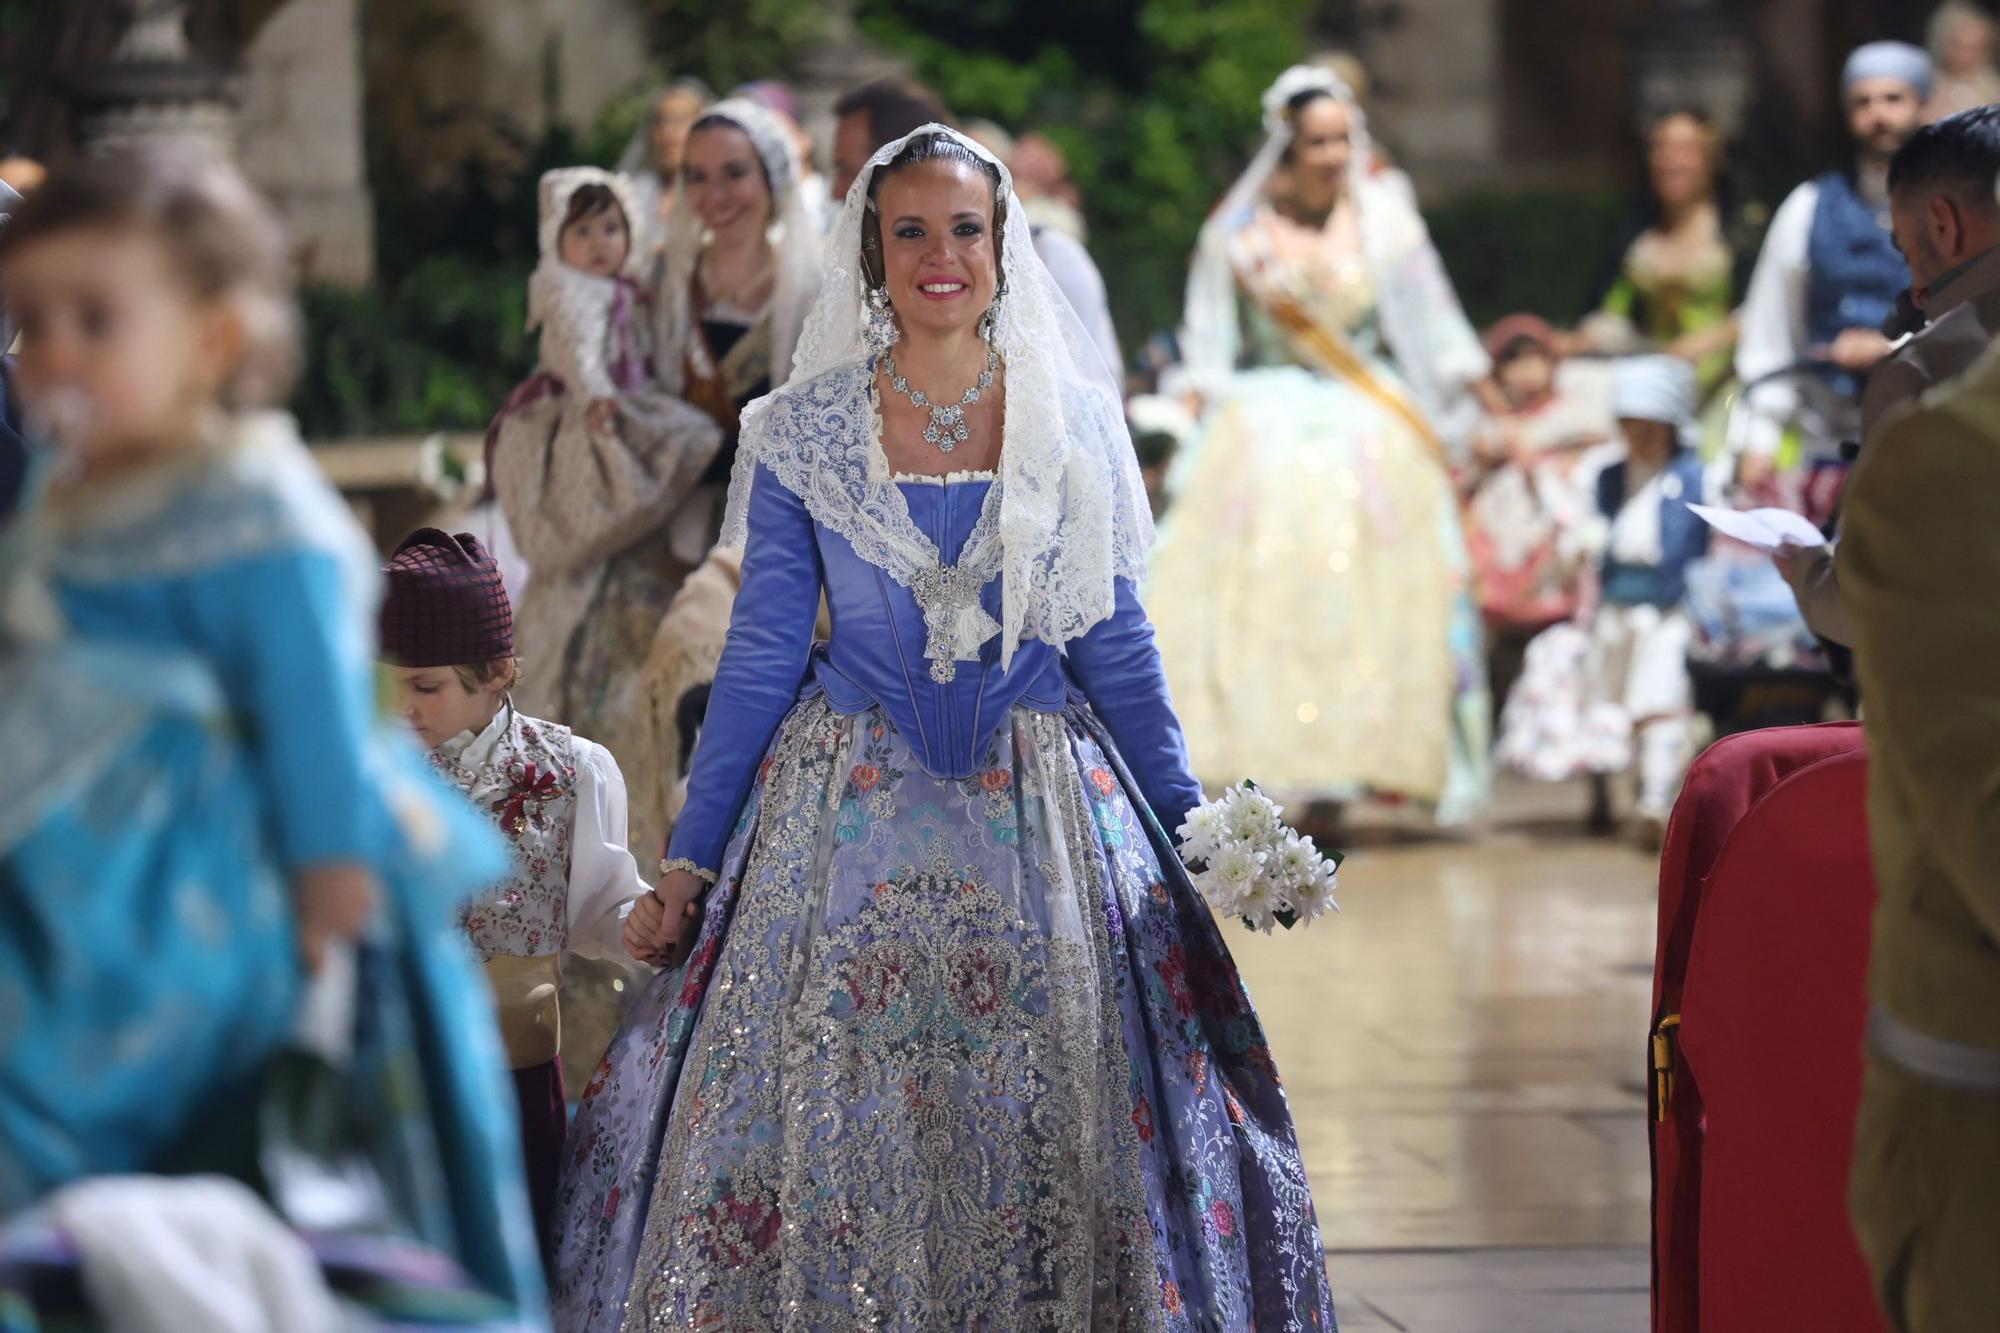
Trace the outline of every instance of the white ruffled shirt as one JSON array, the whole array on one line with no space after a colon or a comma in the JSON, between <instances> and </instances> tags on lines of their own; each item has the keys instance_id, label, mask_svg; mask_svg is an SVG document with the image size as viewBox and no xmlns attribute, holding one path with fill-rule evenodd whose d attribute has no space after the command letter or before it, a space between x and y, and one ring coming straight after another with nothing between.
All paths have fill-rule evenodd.
<instances>
[{"instance_id":1,"label":"white ruffled shirt","mask_svg":"<svg viewBox=\"0 0 2000 1333\"><path fill-rule=\"evenodd\" d=\"M628 801L626 783L614 758L605 747L579 736L571 736L576 781L566 922L568 950L585 956L623 958L622 927L634 901L651 888L640 875L628 845ZM516 713L509 702L477 736L467 729L437 747L439 755L470 771L478 772L491 762Z\"/></svg>"}]
</instances>

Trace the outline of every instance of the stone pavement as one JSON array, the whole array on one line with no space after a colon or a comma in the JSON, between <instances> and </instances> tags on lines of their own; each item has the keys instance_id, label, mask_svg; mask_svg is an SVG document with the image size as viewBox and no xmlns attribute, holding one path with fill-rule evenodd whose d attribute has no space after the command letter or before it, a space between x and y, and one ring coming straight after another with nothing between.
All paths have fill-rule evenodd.
<instances>
[{"instance_id":1,"label":"stone pavement","mask_svg":"<svg viewBox=\"0 0 2000 1333\"><path fill-rule=\"evenodd\" d=\"M1653 947L1655 862L1618 842L1581 837L1582 789L1506 786L1491 831L1461 840L1430 835L1414 822L1358 814L1339 918L1268 938L1225 927L1284 1073L1329 1251L1344 1327L1352 1333L1639 1333L1647 1327L1649 1181L1642 1078Z\"/></svg>"}]
</instances>

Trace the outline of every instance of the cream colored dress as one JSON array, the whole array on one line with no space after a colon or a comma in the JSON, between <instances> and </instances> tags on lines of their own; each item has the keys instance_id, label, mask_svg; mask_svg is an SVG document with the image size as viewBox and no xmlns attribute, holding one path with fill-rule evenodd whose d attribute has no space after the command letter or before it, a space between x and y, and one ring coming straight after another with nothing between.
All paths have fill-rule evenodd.
<instances>
[{"instance_id":1,"label":"cream colored dress","mask_svg":"<svg viewBox=\"0 0 2000 1333\"><path fill-rule=\"evenodd\" d=\"M1467 558L1442 447L1382 349L1369 267L1333 237L1305 232L1262 209L1231 237L1247 366L1209 406L1198 443L1177 462L1146 599L1197 774L1211 788L1247 778L1294 799L1396 795L1433 805L1447 823L1475 814L1489 790L1487 707L1478 616L1468 592ZM1322 355L1301 349L1300 315L1313 326Z\"/></svg>"}]
</instances>

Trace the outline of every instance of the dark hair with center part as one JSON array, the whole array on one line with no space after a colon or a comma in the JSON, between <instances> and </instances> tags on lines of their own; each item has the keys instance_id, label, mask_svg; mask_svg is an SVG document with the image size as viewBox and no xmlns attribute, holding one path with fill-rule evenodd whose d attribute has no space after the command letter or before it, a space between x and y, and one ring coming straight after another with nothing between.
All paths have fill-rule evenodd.
<instances>
[{"instance_id":1,"label":"dark hair with center part","mask_svg":"<svg viewBox=\"0 0 2000 1333\"><path fill-rule=\"evenodd\" d=\"M882 182L905 168L931 162L959 163L975 167L987 177L993 189L993 237L996 273L999 269L1005 218L1005 202L1001 192L1002 173L995 163L949 134L935 132L912 139L890 159L875 170L869 181L867 193L868 205L862 217L861 258L864 277L869 286L879 286L885 279L881 264L881 228L876 204Z\"/></svg>"},{"instance_id":2,"label":"dark hair with center part","mask_svg":"<svg viewBox=\"0 0 2000 1333\"><path fill-rule=\"evenodd\" d=\"M688 137L691 142L695 134L718 129L735 131L750 144L752 160L756 162L759 172L767 191L776 194L768 167L758 149L754 138L744 126L725 115L706 113L692 125ZM684 160L682 170L685 174L686 165Z\"/></svg>"},{"instance_id":3,"label":"dark hair with center part","mask_svg":"<svg viewBox=\"0 0 2000 1333\"><path fill-rule=\"evenodd\" d=\"M1296 133L1301 117L1306 109L1317 102L1325 100L1338 102L1342 100L1326 88L1308 88L1295 94L1287 100L1283 113L1286 123L1291 127L1294 137L1284 148L1282 161L1289 165L1294 159L1297 147Z\"/></svg>"}]
</instances>

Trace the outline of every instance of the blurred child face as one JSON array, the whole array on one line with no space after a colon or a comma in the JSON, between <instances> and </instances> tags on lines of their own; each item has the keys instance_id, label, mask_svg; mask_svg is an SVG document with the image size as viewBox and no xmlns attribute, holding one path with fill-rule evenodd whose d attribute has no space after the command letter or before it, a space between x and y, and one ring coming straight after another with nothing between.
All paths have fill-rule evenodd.
<instances>
[{"instance_id":1,"label":"blurred child face","mask_svg":"<svg viewBox=\"0 0 2000 1333\"><path fill-rule=\"evenodd\" d=\"M564 264L594 276L613 277L623 269L630 247L629 230L621 208L605 207L574 220L564 227L559 238L559 255Z\"/></svg>"},{"instance_id":2,"label":"blurred child face","mask_svg":"<svg viewBox=\"0 0 2000 1333\"><path fill-rule=\"evenodd\" d=\"M1642 419L1620 418L1619 425L1630 456L1641 461L1662 461L1672 453L1675 440L1675 427L1670 423Z\"/></svg>"},{"instance_id":3,"label":"blurred child face","mask_svg":"<svg viewBox=\"0 0 2000 1333\"><path fill-rule=\"evenodd\" d=\"M83 227L37 240L12 258L0 280L6 306L21 331L17 379L28 413L88 472L132 464L199 442L201 418L246 352L242 311L229 299L203 299L189 288L164 241L138 228Z\"/></svg>"},{"instance_id":4,"label":"blurred child face","mask_svg":"<svg viewBox=\"0 0 2000 1333\"><path fill-rule=\"evenodd\" d=\"M1543 348L1531 344L1515 351L1499 363L1495 372L1500 386L1509 403L1517 408L1532 404L1547 394L1553 385L1557 363Z\"/></svg>"},{"instance_id":5,"label":"blurred child face","mask_svg":"<svg viewBox=\"0 0 2000 1333\"><path fill-rule=\"evenodd\" d=\"M740 230L763 231L769 224L773 202L754 144L742 130L711 125L690 136L681 175L691 207L703 224L715 233L730 233Z\"/></svg>"},{"instance_id":6,"label":"blurred child face","mask_svg":"<svg viewBox=\"0 0 2000 1333\"><path fill-rule=\"evenodd\" d=\"M468 689L454 668L446 666L418 668L392 667L396 690L393 709L417 734L426 746L433 749L468 730L476 735L494 720L504 699L507 686L505 677Z\"/></svg>"}]
</instances>

